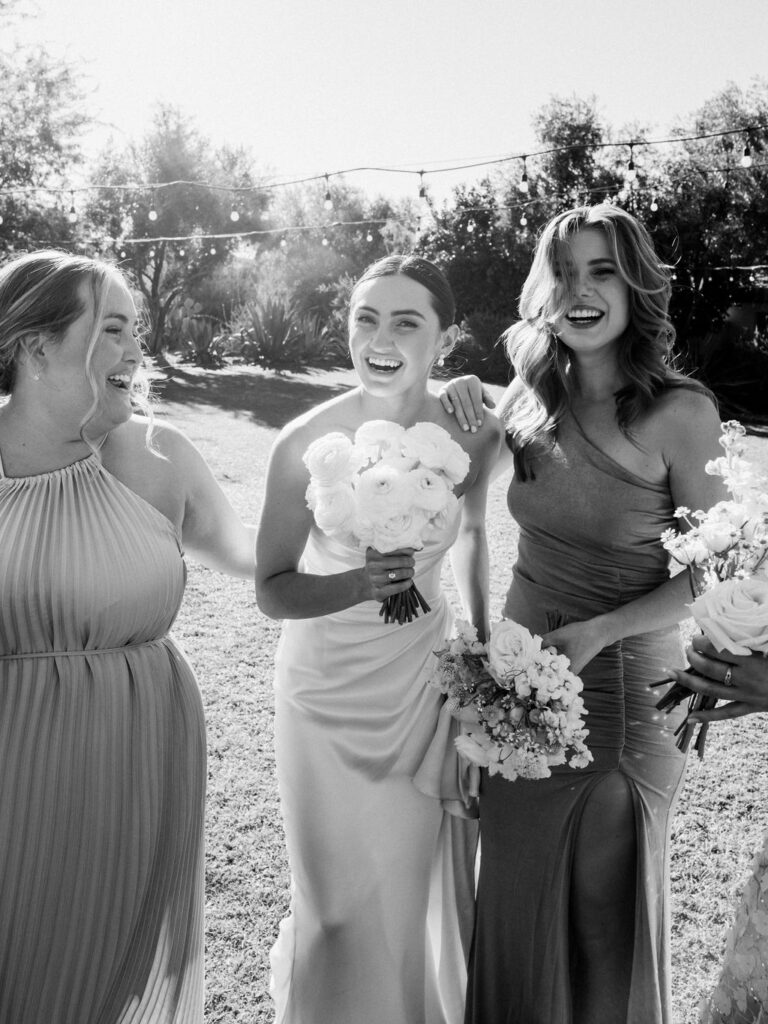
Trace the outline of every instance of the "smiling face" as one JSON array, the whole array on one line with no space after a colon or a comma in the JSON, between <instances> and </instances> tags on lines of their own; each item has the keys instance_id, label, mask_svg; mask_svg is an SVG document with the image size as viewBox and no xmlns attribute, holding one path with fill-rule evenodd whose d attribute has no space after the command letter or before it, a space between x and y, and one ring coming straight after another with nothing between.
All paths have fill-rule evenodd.
<instances>
[{"instance_id":1,"label":"smiling face","mask_svg":"<svg viewBox=\"0 0 768 1024\"><path fill-rule=\"evenodd\" d=\"M391 397L423 393L432 367L445 344L450 342L449 331L443 332L429 292L424 286L401 273L369 279L353 291L349 325L349 347L353 363L364 389L376 397Z\"/></svg>"},{"instance_id":2,"label":"smiling face","mask_svg":"<svg viewBox=\"0 0 768 1024\"><path fill-rule=\"evenodd\" d=\"M95 311L92 290L89 282L82 282L78 290L84 310L58 341L52 340L43 344L44 356L41 361L41 395L52 410L72 428L76 423L78 432L83 421L87 416L86 433L90 438L98 437L131 417L133 411L130 395L131 380L142 360L140 347L135 335L137 312L130 293L120 277L107 277L104 286L104 300L99 311ZM96 313L99 323L93 322Z\"/></svg>"},{"instance_id":3,"label":"smiling face","mask_svg":"<svg viewBox=\"0 0 768 1024\"><path fill-rule=\"evenodd\" d=\"M608 239L601 229L586 227L574 234L568 246L568 260L572 283L568 311L556 321L555 331L563 343L574 352L596 351L612 344L623 334L630 322L630 288L620 273Z\"/></svg>"}]
</instances>

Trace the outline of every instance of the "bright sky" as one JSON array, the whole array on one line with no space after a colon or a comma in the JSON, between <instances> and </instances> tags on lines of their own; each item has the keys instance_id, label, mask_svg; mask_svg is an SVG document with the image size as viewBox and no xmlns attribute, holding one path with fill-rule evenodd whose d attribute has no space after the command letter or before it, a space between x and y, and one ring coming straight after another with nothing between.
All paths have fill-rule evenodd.
<instances>
[{"instance_id":1,"label":"bright sky","mask_svg":"<svg viewBox=\"0 0 768 1024\"><path fill-rule=\"evenodd\" d=\"M147 127L156 101L171 102L193 116L200 130L214 141L247 146L259 167L284 177L328 172L361 166L403 167L415 170L517 154L533 147L532 116L551 95L596 96L608 122L616 129L638 121L665 135L673 124L691 125L691 113L730 80L745 89L756 75L768 73L768 0L372 0L82 0L38 0L39 16L14 30L17 36L81 63L92 90L92 112L118 136L139 138ZM374 192L416 195L419 180L402 175L350 175L348 181ZM471 180L483 171L426 177L436 194L457 180ZM90 140L94 149L107 138L106 127Z\"/></svg>"}]
</instances>

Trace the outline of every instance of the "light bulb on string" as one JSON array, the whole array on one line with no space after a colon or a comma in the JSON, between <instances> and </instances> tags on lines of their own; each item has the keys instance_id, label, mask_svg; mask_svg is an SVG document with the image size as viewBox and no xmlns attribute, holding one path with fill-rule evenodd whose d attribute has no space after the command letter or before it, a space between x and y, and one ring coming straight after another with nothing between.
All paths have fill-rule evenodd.
<instances>
[{"instance_id":1,"label":"light bulb on string","mask_svg":"<svg viewBox=\"0 0 768 1024\"><path fill-rule=\"evenodd\" d=\"M420 179L419 198L422 200L426 200L427 196L423 178L424 172L423 170L419 172Z\"/></svg>"},{"instance_id":2,"label":"light bulb on string","mask_svg":"<svg viewBox=\"0 0 768 1024\"><path fill-rule=\"evenodd\" d=\"M527 158L524 154L522 158L523 166L522 175L518 187L520 192L526 194L529 192L529 185L527 171L527 166L526 162Z\"/></svg>"},{"instance_id":3,"label":"light bulb on string","mask_svg":"<svg viewBox=\"0 0 768 1024\"><path fill-rule=\"evenodd\" d=\"M261 221L266 221L269 219L270 215L268 209L263 209L260 214L260 217Z\"/></svg>"},{"instance_id":4,"label":"light bulb on string","mask_svg":"<svg viewBox=\"0 0 768 1024\"><path fill-rule=\"evenodd\" d=\"M629 159L626 172L625 173L625 180L630 183L634 182L637 177L637 171L634 163L633 154L633 144L630 142L630 150Z\"/></svg>"},{"instance_id":5,"label":"light bulb on string","mask_svg":"<svg viewBox=\"0 0 768 1024\"><path fill-rule=\"evenodd\" d=\"M658 211L659 208L656 196L653 194L651 198L650 206L650 210L654 212Z\"/></svg>"},{"instance_id":6,"label":"light bulb on string","mask_svg":"<svg viewBox=\"0 0 768 1024\"><path fill-rule=\"evenodd\" d=\"M236 207L233 206L230 213L230 220L234 223L238 222L240 218L240 214Z\"/></svg>"},{"instance_id":7,"label":"light bulb on string","mask_svg":"<svg viewBox=\"0 0 768 1024\"><path fill-rule=\"evenodd\" d=\"M467 224L467 231L472 234L476 228L476 221L471 217Z\"/></svg>"},{"instance_id":8,"label":"light bulb on string","mask_svg":"<svg viewBox=\"0 0 768 1024\"><path fill-rule=\"evenodd\" d=\"M740 160L741 167L747 168L751 167L752 163L752 158L750 148L748 142L744 148L743 154Z\"/></svg>"},{"instance_id":9,"label":"light bulb on string","mask_svg":"<svg viewBox=\"0 0 768 1024\"><path fill-rule=\"evenodd\" d=\"M210 255L216 255L217 251L215 245L211 245L209 252Z\"/></svg>"},{"instance_id":10,"label":"light bulb on string","mask_svg":"<svg viewBox=\"0 0 768 1024\"><path fill-rule=\"evenodd\" d=\"M152 259L154 258L156 254L156 250L153 248L151 248L148 253L148 257Z\"/></svg>"},{"instance_id":11,"label":"light bulb on string","mask_svg":"<svg viewBox=\"0 0 768 1024\"><path fill-rule=\"evenodd\" d=\"M67 219L70 224L76 224L78 217L77 212L75 208L74 201L74 193L72 190L70 193L71 203L69 211L67 215Z\"/></svg>"},{"instance_id":12,"label":"light bulb on string","mask_svg":"<svg viewBox=\"0 0 768 1024\"><path fill-rule=\"evenodd\" d=\"M157 221L158 215L156 208L156 197L154 191L153 191L151 199L151 205L148 214L148 219L153 222Z\"/></svg>"},{"instance_id":13,"label":"light bulb on string","mask_svg":"<svg viewBox=\"0 0 768 1024\"><path fill-rule=\"evenodd\" d=\"M280 243L279 243L281 248L285 248L287 245L287 241L285 237L284 236L280 239Z\"/></svg>"},{"instance_id":14,"label":"light bulb on string","mask_svg":"<svg viewBox=\"0 0 768 1024\"><path fill-rule=\"evenodd\" d=\"M368 229L366 236L366 241L369 243L373 241L373 237L372 233L370 229Z\"/></svg>"},{"instance_id":15,"label":"light bulb on string","mask_svg":"<svg viewBox=\"0 0 768 1024\"><path fill-rule=\"evenodd\" d=\"M327 173L325 176L326 185L326 189L323 207L327 210L331 210L333 206L333 203L330 191L329 184L329 176Z\"/></svg>"},{"instance_id":16,"label":"light bulb on string","mask_svg":"<svg viewBox=\"0 0 768 1024\"><path fill-rule=\"evenodd\" d=\"M322 245L326 248L329 244L329 240L327 236L328 235L323 234L322 241Z\"/></svg>"},{"instance_id":17,"label":"light bulb on string","mask_svg":"<svg viewBox=\"0 0 768 1024\"><path fill-rule=\"evenodd\" d=\"M181 258L182 258L186 255L186 251L183 247L179 249L178 253Z\"/></svg>"},{"instance_id":18,"label":"light bulb on string","mask_svg":"<svg viewBox=\"0 0 768 1024\"><path fill-rule=\"evenodd\" d=\"M527 226L528 220L524 212L523 214L520 218L519 224L523 227Z\"/></svg>"},{"instance_id":19,"label":"light bulb on string","mask_svg":"<svg viewBox=\"0 0 768 1024\"><path fill-rule=\"evenodd\" d=\"M120 252L120 258L123 259L127 258L127 254L125 250L123 248Z\"/></svg>"}]
</instances>

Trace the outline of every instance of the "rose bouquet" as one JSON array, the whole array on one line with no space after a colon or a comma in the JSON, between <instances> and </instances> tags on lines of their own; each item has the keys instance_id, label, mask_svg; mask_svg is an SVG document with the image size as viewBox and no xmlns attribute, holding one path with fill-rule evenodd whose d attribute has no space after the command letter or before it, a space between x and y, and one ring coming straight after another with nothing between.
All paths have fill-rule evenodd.
<instances>
[{"instance_id":1,"label":"rose bouquet","mask_svg":"<svg viewBox=\"0 0 768 1024\"><path fill-rule=\"evenodd\" d=\"M703 632L718 650L742 656L758 650L768 655L768 485L743 457L745 428L735 420L723 424L723 435L719 440L726 454L706 464L706 473L723 477L732 498L718 503L706 512L679 508L674 513L689 525L689 531L680 533L671 529L662 534L662 543L674 560L688 568L698 595L690 606L692 616ZM656 705L667 712L684 700L689 699L689 711L712 708L718 703L715 698L697 694L676 682ZM696 725L686 720L678 729L678 747L687 751ZM694 747L703 756L707 723L702 723Z\"/></svg>"},{"instance_id":2,"label":"rose bouquet","mask_svg":"<svg viewBox=\"0 0 768 1024\"><path fill-rule=\"evenodd\" d=\"M481 729L455 738L456 747L469 761L509 780L548 778L551 766L567 763L574 768L584 768L593 758L584 741L588 733L581 718L586 712L581 695L582 683L569 669L568 659L551 648L543 649L541 638L509 619L493 624L489 644L480 643L474 628L468 623L459 621L457 637L446 641L446 646L436 652L437 664L430 683L447 695L449 705L456 709L471 706L476 710Z\"/></svg>"},{"instance_id":3,"label":"rose bouquet","mask_svg":"<svg viewBox=\"0 0 768 1024\"><path fill-rule=\"evenodd\" d=\"M326 534L355 544L363 550L370 546L383 553L409 548L420 549L426 540L444 530L458 501L452 490L466 477L471 462L467 453L443 428L431 422L422 422L406 428L392 421L377 420L364 423L351 438L340 432L325 434L310 445L302 458L311 476L305 498L319 529ZM386 622L410 622L421 610L427 612L431 609L413 583L409 589L389 597L383 602L380 613Z\"/></svg>"}]
</instances>

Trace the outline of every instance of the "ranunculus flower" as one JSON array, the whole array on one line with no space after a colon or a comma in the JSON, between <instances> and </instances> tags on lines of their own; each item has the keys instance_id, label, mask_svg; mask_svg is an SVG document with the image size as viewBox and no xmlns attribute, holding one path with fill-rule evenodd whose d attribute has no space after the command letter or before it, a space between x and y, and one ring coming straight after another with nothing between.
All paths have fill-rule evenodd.
<instances>
[{"instance_id":1,"label":"ranunculus flower","mask_svg":"<svg viewBox=\"0 0 768 1024\"><path fill-rule=\"evenodd\" d=\"M489 661L492 671L501 678L507 678L524 670L537 652L541 650L541 638L532 634L523 626L509 619L504 619L492 626L489 644Z\"/></svg>"},{"instance_id":2,"label":"ranunculus flower","mask_svg":"<svg viewBox=\"0 0 768 1024\"><path fill-rule=\"evenodd\" d=\"M426 515L417 511L396 514L385 520L378 520L372 523L372 537L371 544L378 552L385 553L406 548L418 549L422 547L422 534L426 519Z\"/></svg>"},{"instance_id":3,"label":"ranunculus flower","mask_svg":"<svg viewBox=\"0 0 768 1024\"><path fill-rule=\"evenodd\" d=\"M349 532L354 524L355 510L355 501L353 488L347 483L341 483L331 487L316 487L310 483L307 494L307 503L314 512L315 521L320 530L329 534L334 533Z\"/></svg>"},{"instance_id":4,"label":"ranunculus flower","mask_svg":"<svg viewBox=\"0 0 768 1024\"><path fill-rule=\"evenodd\" d=\"M717 649L737 655L747 655L756 650L768 655L768 580L756 576L745 579L731 579L721 582L698 598L689 606L692 614L699 626Z\"/></svg>"},{"instance_id":5,"label":"ranunculus flower","mask_svg":"<svg viewBox=\"0 0 768 1024\"><path fill-rule=\"evenodd\" d=\"M358 507L361 517L371 520L374 524L381 519L404 513L413 506L413 483L408 475L382 463L378 463L359 474L356 489Z\"/></svg>"},{"instance_id":6,"label":"ranunculus flower","mask_svg":"<svg viewBox=\"0 0 768 1024\"><path fill-rule=\"evenodd\" d=\"M407 430L402 443L403 453L418 460L421 464L431 469L445 473L453 485L460 483L466 476L470 465L470 458L461 446L439 425L429 422L420 422Z\"/></svg>"},{"instance_id":7,"label":"ranunculus flower","mask_svg":"<svg viewBox=\"0 0 768 1024\"><path fill-rule=\"evenodd\" d=\"M322 486L331 486L343 480L350 479L358 468L358 464L352 441L345 435L339 432L324 435L310 444L303 456L303 460L310 474L316 483Z\"/></svg>"},{"instance_id":8,"label":"ranunculus flower","mask_svg":"<svg viewBox=\"0 0 768 1024\"><path fill-rule=\"evenodd\" d=\"M391 451L399 452L406 430L400 424L386 420L372 420L364 423L357 430L354 438L355 444L365 461L374 462L380 459L384 455Z\"/></svg>"},{"instance_id":9,"label":"ranunculus flower","mask_svg":"<svg viewBox=\"0 0 768 1024\"><path fill-rule=\"evenodd\" d=\"M741 531L727 520L722 521L710 520L701 523L697 528L697 534L710 551L716 554L720 554L732 546L741 537Z\"/></svg>"},{"instance_id":10,"label":"ranunculus flower","mask_svg":"<svg viewBox=\"0 0 768 1024\"><path fill-rule=\"evenodd\" d=\"M446 506L448 502L449 489L444 478L434 471L424 466L420 466L410 471L409 475L414 487L414 502L416 506L430 512L435 513L442 511Z\"/></svg>"}]
</instances>

